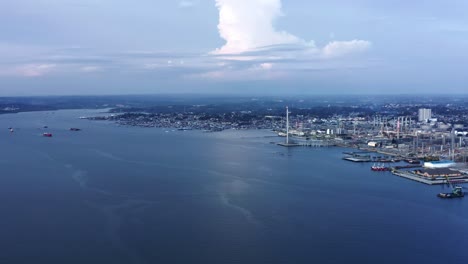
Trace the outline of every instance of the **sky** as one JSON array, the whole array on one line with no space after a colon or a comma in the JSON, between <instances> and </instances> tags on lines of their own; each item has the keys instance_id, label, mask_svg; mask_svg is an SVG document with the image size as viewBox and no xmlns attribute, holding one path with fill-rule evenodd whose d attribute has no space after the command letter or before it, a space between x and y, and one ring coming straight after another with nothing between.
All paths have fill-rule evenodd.
<instances>
[{"instance_id":1,"label":"sky","mask_svg":"<svg viewBox=\"0 0 468 264\"><path fill-rule=\"evenodd\" d=\"M388 0L384 1L366 0L294 0L134 0L16 0L12 1L0 1L0 96L54 95L186 93L245 94L423 94L428 93L453 94L468 93L468 15L468 0L441 1L437 0Z\"/></svg>"}]
</instances>

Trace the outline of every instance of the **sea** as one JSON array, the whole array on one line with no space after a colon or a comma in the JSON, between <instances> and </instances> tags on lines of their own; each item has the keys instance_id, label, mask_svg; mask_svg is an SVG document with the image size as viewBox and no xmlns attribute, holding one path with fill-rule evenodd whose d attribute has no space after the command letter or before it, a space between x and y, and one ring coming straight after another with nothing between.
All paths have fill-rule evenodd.
<instances>
[{"instance_id":1,"label":"sea","mask_svg":"<svg viewBox=\"0 0 468 264\"><path fill-rule=\"evenodd\" d=\"M354 163L342 160L344 149L335 147L317 148L306 147L286 148L275 145L282 140L269 130L232 130L212 133L155 128L128 127L105 121L94 121L78 118L84 116L104 115L101 110L61 110L0 115L0 263L113 263L155 264L160 263L256 263L262 264L311 263L466 263L468 259L468 198L447 200L436 198L437 193L450 191L447 186L429 186L392 175L388 172L371 172L369 163ZM69 131L71 127L81 127L82 131ZM41 136L45 132L53 133L51 138Z\"/></svg>"}]
</instances>

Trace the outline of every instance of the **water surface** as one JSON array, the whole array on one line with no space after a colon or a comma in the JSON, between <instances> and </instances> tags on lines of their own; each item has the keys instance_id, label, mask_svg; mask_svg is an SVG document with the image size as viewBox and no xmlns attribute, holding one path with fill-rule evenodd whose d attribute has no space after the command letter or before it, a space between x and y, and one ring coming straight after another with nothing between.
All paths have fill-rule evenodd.
<instances>
[{"instance_id":1,"label":"water surface","mask_svg":"<svg viewBox=\"0 0 468 264\"><path fill-rule=\"evenodd\" d=\"M343 148L283 148L270 143L279 140L268 131L227 131L216 133L117 126L113 123L83 120L79 116L93 115L96 110L68 110L64 111L24 113L0 116L0 213L0 236L0 263L412 263L464 263L468 256L468 215L466 199L441 200L434 197L444 187L424 185L394 176L387 172L371 172L368 164L357 164L341 160ZM53 138L41 137L43 132L53 132ZM78 132L69 131L70 127L83 128ZM15 133L8 132L8 127L15 127Z\"/></svg>"}]
</instances>

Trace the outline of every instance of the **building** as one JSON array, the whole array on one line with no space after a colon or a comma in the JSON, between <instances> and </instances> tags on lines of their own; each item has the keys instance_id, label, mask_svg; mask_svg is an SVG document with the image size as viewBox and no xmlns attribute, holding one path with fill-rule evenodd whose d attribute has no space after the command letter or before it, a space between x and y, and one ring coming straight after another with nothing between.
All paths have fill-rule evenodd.
<instances>
[{"instance_id":1,"label":"building","mask_svg":"<svg viewBox=\"0 0 468 264\"><path fill-rule=\"evenodd\" d=\"M431 109L427 109L423 108L421 109L419 109L418 120L420 122L427 122L427 120L431 119L432 113L431 114Z\"/></svg>"},{"instance_id":2,"label":"building","mask_svg":"<svg viewBox=\"0 0 468 264\"><path fill-rule=\"evenodd\" d=\"M461 172L447 168L436 168L432 169L425 169L417 170L414 172L418 175L434 179L438 178L443 179L445 179L445 177L460 177L464 175Z\"/></svg>"},{"instance_id":3,"label":"building","mask_svg":"<svg viewBox=\"0 0 468 264\"><path fill-rule=\"evenodd\" d=\"M448 160L441 160L443 161L438 161L424 162L424 167L427 168L446 168L453 167L455 164L456 166L455 162Z\"/></svg>"}]
</instances>

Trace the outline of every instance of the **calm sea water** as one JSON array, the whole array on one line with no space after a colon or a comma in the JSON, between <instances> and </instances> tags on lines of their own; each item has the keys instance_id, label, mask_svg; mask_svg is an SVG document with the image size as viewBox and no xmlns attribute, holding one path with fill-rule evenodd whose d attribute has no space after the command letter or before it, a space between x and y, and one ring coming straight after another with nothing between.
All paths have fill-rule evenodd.
<instances>
[{"instance_id":1,"label":"calm sea water","mask_svg":"<svg viewBox=\"0 0 468 264\"><path fill-rule=\"evenodd\" d=\"M78 116L93 115L96 111L73 110L0 115L0 263L337 263L465 263L468 259L468 199L440 200L435 195L444 187L423 185L385 173L370 172L368 164L356 164L341 160L343 148L281 148L269 142L280 140L267 131L230 131L210 133L129 127L120 127L112 123L80 120ZM53 133L52 139L40 136L45 131ZM80 132L69 132L70 127L83 128ZM15 127L15 133L9 133L8 127Z\"/></svg>"}]
</instances>

